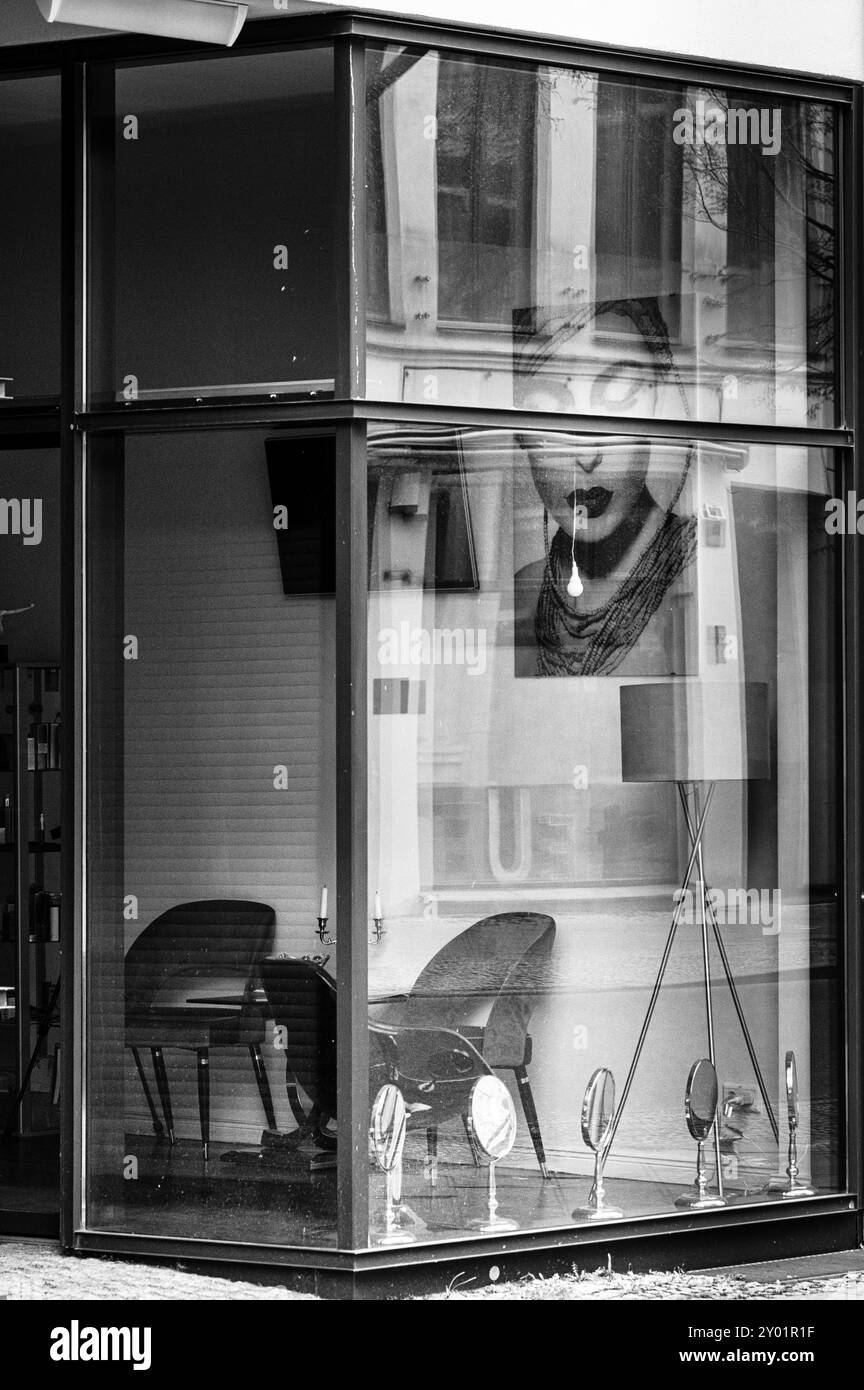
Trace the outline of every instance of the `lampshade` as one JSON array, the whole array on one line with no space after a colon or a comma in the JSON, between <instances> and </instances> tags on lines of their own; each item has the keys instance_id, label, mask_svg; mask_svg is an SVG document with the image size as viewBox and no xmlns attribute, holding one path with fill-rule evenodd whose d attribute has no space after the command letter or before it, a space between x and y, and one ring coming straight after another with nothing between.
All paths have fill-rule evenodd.
<instances>
[{"instance_id":1,"label":"lampshade","mask_svg":"<svg viewBox=\"0 0 864 1390\"><path fill-rule=\"evenodd\" d=\"M225 0L35 0L40 11L48 23L62 22L70 24L232 46L241 31L249 9L245 3L229 3Z\"/></svg>"},{"instance_id":2,"label":"lampshade","mask_svg":"<svg viewBox=\"0 0 864 1390\"><path fill-rule=\"evenodd\" d=\"M663 681L647 684L624 685L620 689L622 780L626 782L674 781L693 782L766 779L770 774L767 684L759 683Z\"/></svg>"}]
</instances>

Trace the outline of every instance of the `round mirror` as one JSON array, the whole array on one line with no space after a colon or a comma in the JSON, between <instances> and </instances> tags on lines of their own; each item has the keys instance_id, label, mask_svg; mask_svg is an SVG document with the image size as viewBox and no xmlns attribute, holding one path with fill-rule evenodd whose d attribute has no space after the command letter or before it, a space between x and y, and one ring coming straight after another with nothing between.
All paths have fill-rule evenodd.
<instances>
[{"instance_id":1,"label":"round mirror","mask_svg":"<svg viewBox=\"0 0 864 1390\"><path fill-rule=\"evenodd\" d=\"M488 1075L479 1077L472 1088L469 1105L469 1114L473 1138L481 1152L494 1164L510 1152L515 1142L517 1125L514 1105L506 1085L498 1077Z\"/></svg>"},{"instance_id":2,"label":"round mirror","mask_svg":"<svg viewBox=\"0 0 864 1390\"><path fill-rule=\"evenodd\" d=\"M788 1120L790 1127L797 1128L799 1115L797 1069L794 1051L789 1050L786 1054L785 1063L785 1077Z\"/></svg>"},{"instance_id":3,"label":"round mirror","mask_svg":"<svg viewBox=\"0 0 864 1390\"><path fill-rule=\"evenodd\" d=\"M596 1152L601 1151L607 1142L614 1114L615 1100L615 1082L611 1071L607 1068L598 1068L591 1076L584 1097L581 1116L581 1124L583 1139L587 1146Z\"/></svg>"},{"instance_id":4,"label":"round mirror","mask_svg":"<svg viewBox=\"0 0 864 1390\"><path fill-rule=\"evenodd\" d=\"M716 1072L713 1064L707 1059L702 1059L693 1065L688 1078L685 1097L685 1111L688 1127L693 1138L699 1142L703 1142L710 1132L715 1118L718 1099L718 1085Z\"/></svg>"},{"instance_id":5,"label":"round mirror","mask_svg":"<svg viewBox=\"0 0 864 1390\"><path fill-rule=\"evenodd\" d=\"M370 1133L375 1160L384 1172L390 1173L398 1166L404 1145L406 1129L406 1110L401 1091L394 1084L386 1084L378 1091L372 1107Z\"/></svg>"}]
</instances>

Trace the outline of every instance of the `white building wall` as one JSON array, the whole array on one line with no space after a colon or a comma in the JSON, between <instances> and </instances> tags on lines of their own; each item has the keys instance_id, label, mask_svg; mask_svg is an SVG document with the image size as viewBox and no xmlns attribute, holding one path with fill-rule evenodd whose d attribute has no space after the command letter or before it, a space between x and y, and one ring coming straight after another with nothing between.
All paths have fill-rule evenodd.
<instances>
[{"instance_id":1,"label":"white building wall","mask_svg":"<svg viewBox=\"0 0 864 1390\"><path fill-rule=\"evenodd\" d=\"M811 0L721 0L712 4L695 4L688 0L606 0L601 6L564 0L534 0L530 7L518 0L425 0L397 9L392 5L364 5L362 9L477 25L489 29L508 29L569 38L577 41L695 56L702 58L810 72L864 81L864 7L859 0L830 0L815 7ZM279 7L273 0L253 0L249 14L263 15ZM355 9L347 0L330 0L316 8Z\"/></svg>"}]
</instances>

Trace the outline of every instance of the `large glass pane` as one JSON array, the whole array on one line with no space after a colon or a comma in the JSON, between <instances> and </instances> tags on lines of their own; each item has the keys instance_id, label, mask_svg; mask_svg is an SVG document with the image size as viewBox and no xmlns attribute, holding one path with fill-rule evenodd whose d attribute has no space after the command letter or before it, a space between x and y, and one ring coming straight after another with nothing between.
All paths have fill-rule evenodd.
<instances>
[{"instance_id":1,"label":"large glass pane","mask_svg":"<svg viewBox=\"0 0 864 1390\"><path fill-rule=\"evenodd\" d=\"M320 913L322 887L335 881L334 611L333 562L334 439L229 432L91 442L90 591L87 1168L88 1222L104 1229L278 1244L331 1245L335 1239L335 959L315 928L321 914L336 937L335 911Z\"/></svg>"},{"instance_id":2,"label":"large glass pane","mask_svg":"<svg viewBox=\"0 0 864 1390\"><path fill-rule=\"evenodd\" d=\"M3 181L3 212L0 221L0 402L14 398L17 402L58 395L60 388L60 79L55 74L42 77L0 80L0 165Z\"/></svg>"},{"instance_id":3,"label":"large glass pane","mask_svg":"<svg viewBox=\"0 0 864 1390\"><path fill-rule=\"evenodd\" d=\"M790 1138L785 1086L788 1052L796 1056L799 1099L798 1184L825 1193L843 1185L839 776L838 543L826 530L826 499L841 494L832 454L823 449L447 427L375 427L369 448L370 879L385 932L368 949L373 1092L395 1083L409 1110L401 1189L389 1226L418 1241L445 1239L489 1220L487 1163L513 1114L516 1146L496 1156L498 1216L523 1228L579 1224L597 1215L593 1156L582 1125L583 1097L596 1070L610 1068L617 1090L613 1137L604 1155L606 1203L628 1216L677 1211L677 1198L694 1196L698 1149L685 1120L685 1090L693 1063L714 1057L721 1101L717 1137L725 1202L784 1201ZM388 1234L384 1176L372 1178L371 1241ZM718 1196L717 1160L710 1128L704 1154L708 1194ZM633 1059L671 933L667 964L640 1055ZM602 1113L602 1086L585 1121Z\"/></svg>"},{"instance_id":4,"label":"large glass pane","mask_svg":"<svg viewBox=\"0 0 864 1390\"><path fill-rule=\"evenodd\" d=\"M37 1234L48 1232L59 1208L59 1135L60 977L62 958L62 758L63 684L60 663L61 536L59 455L56 450L0 450L0 857L0 1229Z\"/></svg>"},{"instance_id":5,"label":"large glass pane","mask_svg":"<svg viewBox=\"0 0 864 1390\"><path fill-rule=\"evenodd\" d=\"M329 393L333 388L335 345L332 251L334 216L333 58L330 48L310 49L154 66L133 66L94 71L92 236L91 259L93 326L90 387L93 402L150 402L167 396L192 399L220 395L296 396Z\"/></svg>"},{"instance_id":6,"label":"large glass pane","mask_svg":"<svg viewBox=\"0 0 864 1390\"><path fill-rule=\"evenodd\" d=\"M367 393L369 398L599 414L805 425L835 424L835 111L821 103L424 50L377 47L368 54L368 261L369 311Z\"/></svg>"}]
</instances>

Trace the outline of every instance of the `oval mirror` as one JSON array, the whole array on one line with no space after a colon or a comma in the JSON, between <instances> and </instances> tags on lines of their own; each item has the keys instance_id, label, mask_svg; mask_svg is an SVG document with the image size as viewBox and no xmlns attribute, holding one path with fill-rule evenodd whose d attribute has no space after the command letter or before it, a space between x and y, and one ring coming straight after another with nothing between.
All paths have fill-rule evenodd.
<instances>
[{"instance_id":1,"label":"oval mirror","mask_svg":"<svg viewBox=\"0 0 864 1390\"><path fill-rule=\"evenodd\" d=\"M789 1050L786 1054L785 1063L785 1078L787 1102L787 1109L789 1125L793 1128L797 1127L799 1115L798 1096L797 1066L794 1051Z\"/></svg>"},{"instance_id":2,"label":"oval mirror","mask_svg":"<svg viewBox=\"0 0 864 1390\"><path fill-rule=\"evenodd\" d=\"M587 1086L582 1106L581 1125L584 1143L595 1152L601 1151L607 1142L614 1114L615 1100L615 1086L613 1074L608 1068L598 1068L592 1075Z\"/></svg>"},{"instance_id":3,"label":"oval mirror","mask_svg":"<svg viewBox=\"0 0 864 1390\"><path fill-rule=\"evenodd\" d=\"M491 1075L479 1077L472 1088L469 1105L469 1114L473 1138L481 1152L494 1164L510 1152L515 1142L517 1126L515 1108L507 1086L498 1078Z\"/></svg>"},{"instance_id":4,"label":"oval mirror","mask_svg":"<svg viewBox=\"0 0 864 1390\"><path fill-rule=\"evenodd\" d=\"M715 1118L718 1099L718 1085L716 1071L709 1059L702 1059L693 1065L688 1078L685 1096L685 1111L688 1127L693 1138L699 1142L704 1142L711 1130Z\"/></svg>"},{"instance_id":5,"label":"oval mirror","mask_svg":"<svg viewBox=\"0 0 864 1390\"><path fill-rule=\"evenodd\" d=\"M404 1145L406 1129L406 1110L401 1091L394 1084L386 1084L378 1092L373 1103L371 1115L370 1133L375 1159L382 1171L390 1173L398 1166Z\"/></svg>"}]
</instances>

